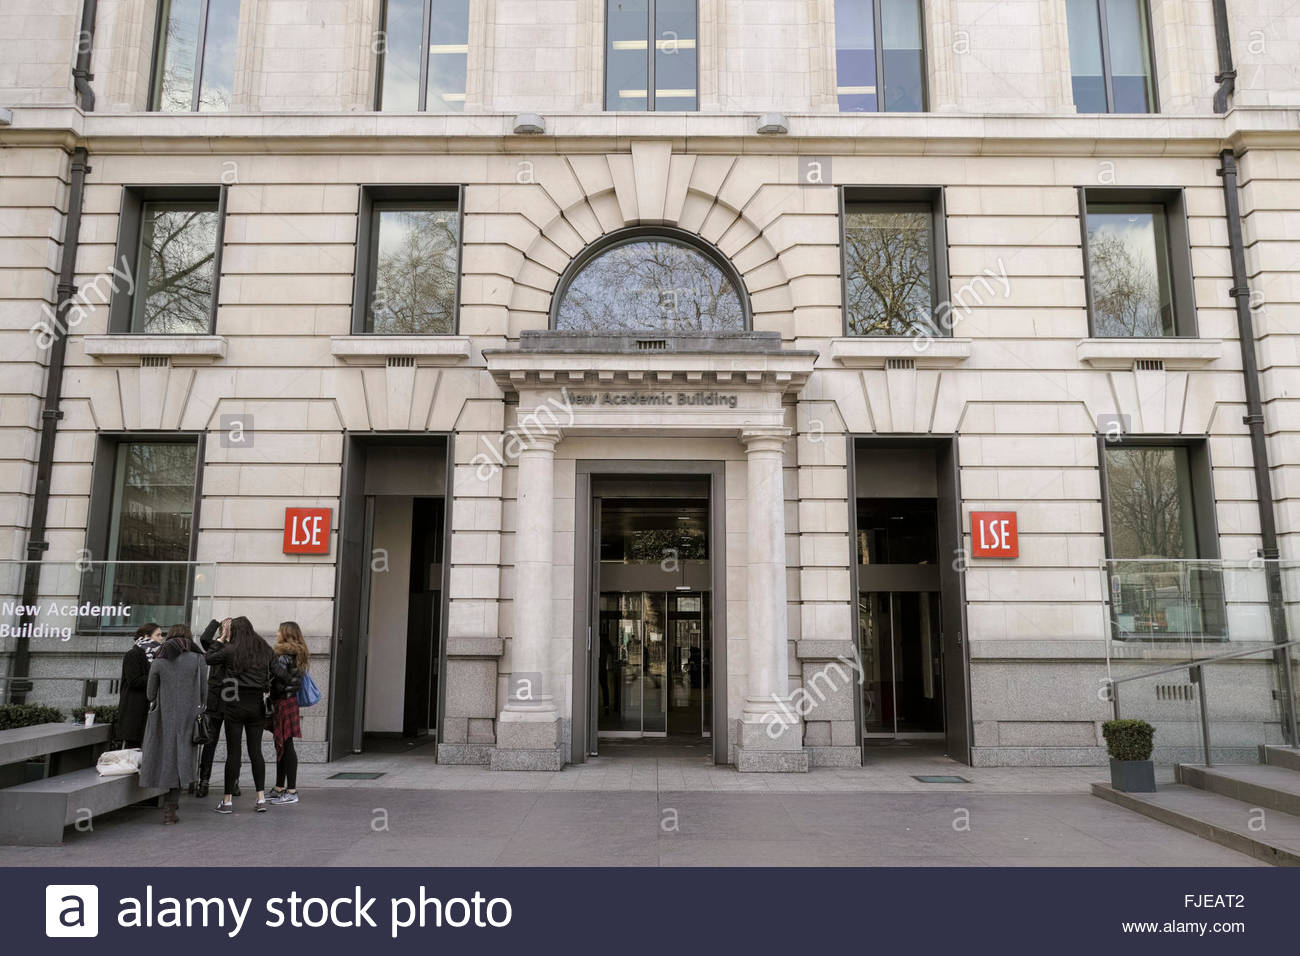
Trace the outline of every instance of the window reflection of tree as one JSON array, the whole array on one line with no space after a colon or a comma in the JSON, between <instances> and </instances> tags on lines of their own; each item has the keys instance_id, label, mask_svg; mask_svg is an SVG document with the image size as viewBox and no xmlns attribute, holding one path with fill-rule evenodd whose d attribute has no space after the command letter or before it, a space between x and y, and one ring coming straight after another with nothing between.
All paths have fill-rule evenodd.
<instances>
[{"instance_id":1,"label":"window reflection of tree","mask_svg":"<svg viewBox=\"0 0 1300 956\"><path fill-rule=\"evenodd\" d=\"M562 330L600 332L640 332L645 331L695 333L744 331L745 315L736 289L723 271L700 252L672 240L653 239L620 244L596 255L569 285L559 309L557 327Z\"/></svg>"},{"instance_id":2,"label":"window reflection of tree","mask_svg":"<svg viewBox=\"0 0 1300 956\"><path fill-rule=\"evenodd\" d=\"M1189 555L1184 523L1184 502L1174 449L1148 448L1110 451L1107 473L1114 553L1116 558L1181 558Z\"/></svg>"},{"instance_id":3,"label":"window reflection of tree","mask_svg":"<svg viewBox=\"0 0 1300 956\"><path fill-rule=\"evenodd\" d=\"M1135 245L1136 235L1130 237L1115 231L1090 231L1088 251L1092 285L1096 335L1104 336L1137 337L1159 336L1165 333L1165 318L1157 275L1148 260Z\"/></svg>"},{"instance_id":4,"label":"window reflection of tree","mask_svg":"<svg viewBox=\"0 0 1300 956\"><path fill-rule=\"evenodd\" d=\"M136 331L162 334L206 332L209 327L216 247L217 215L215 208L146 207L142 253L146 260L144 299Z\"/></svg>"},{"instance_id":5,"label":"window reflection of tree","mask_svg":"<svg viewBox=\"0 0 1300 956\"><path fill-rule=\"evenodd\" d=\"M900 210L896 212L850 212L846 217L845 237L846 305L850 335L905 335L921 329L933 332L932 309L932 262L928 213Z\"/></svg>"},{"instance_id":6,"label":"window reflection of tree","mask_svg":"<svg viewBox=\"0 0 1300 956\"><path fill-rule=\"evenodd\" d=\"M453 331L457 270L458 237L454 210L383 210L379 215L379 244L375 267L374 291L371 302L371 331L378 333L405 334L445 334Z\"/></svg>"}]
</instances>

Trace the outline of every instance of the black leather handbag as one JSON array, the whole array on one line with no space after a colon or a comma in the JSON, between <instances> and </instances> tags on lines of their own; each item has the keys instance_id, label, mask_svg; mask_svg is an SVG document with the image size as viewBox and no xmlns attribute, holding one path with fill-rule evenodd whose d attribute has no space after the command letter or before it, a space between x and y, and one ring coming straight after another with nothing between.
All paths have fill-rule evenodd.
<instances>
[{"instance_id":1,"label":"black leather handbag","mask_svg":"<svg viewBox=\"0 0 1300 956\"><path fill-rule=\"evenodd\" d=\"M201 709L195 719L192 736L192 743L196 746L203 746L215 740L216 736L215 721Z\"/></svg>"}]
</instances>

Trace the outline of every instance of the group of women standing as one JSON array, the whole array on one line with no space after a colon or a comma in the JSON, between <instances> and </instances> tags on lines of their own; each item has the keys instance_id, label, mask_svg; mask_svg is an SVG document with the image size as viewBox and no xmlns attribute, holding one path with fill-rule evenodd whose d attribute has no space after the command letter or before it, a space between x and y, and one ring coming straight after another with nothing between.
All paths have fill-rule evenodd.
<instances>
[{"instance_id":1,"label":"group of women standing","mask_svg":"<svg viewBox=\"0 0 1300 956\"><path fill-rule=\"evenodd\" d=\"M297 804L295 738L301 736L298 694L309 665L309 653L300 628L295 622L280 623L274 648L259 635L246 617L211 621L196 644L187 625L174 625L165 633L157 624L142 625L123 661L118 728L127 746L142 748L140 783L145 788L164 788L163 824L176 824L180 791L192 787L196 797L207 797L219 729L224 731L226 750L222 798L215 811L225 814L234 813L233 797L240 795L241 750L246 744L257 797L254 810L265 813L269 804ZM266 795L262 736L269 720L276 750L276 786Z\"/></svg>"}]
</instances>

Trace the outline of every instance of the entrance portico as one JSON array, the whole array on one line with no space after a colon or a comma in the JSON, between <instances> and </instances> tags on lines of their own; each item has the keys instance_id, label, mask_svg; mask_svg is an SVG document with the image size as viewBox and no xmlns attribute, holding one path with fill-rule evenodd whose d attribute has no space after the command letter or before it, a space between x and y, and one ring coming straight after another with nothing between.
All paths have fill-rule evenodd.
<instances>
[{"instance_id":1,"label":"entrance portico","mask_svg":"<svg viewBox=\"0 0 1300 956\"><path fill-rule=\"evenodd\" d=\"M589 728L573 724L577 713L584 722L594 718L574 702L589 689L574 686L567 655L560 653L554 604L560 575L555 548L558 509L572 505L568 497L556 497L556 448L569 438L643 439L648 462L672 456L671 447L693 439L734 440L743 447L745 520L744 532L744 602L729 614L726 634L716 636L734 649L729 665L727 727L714 729L733 741L734 752L722 751L739 770L800 771L808 769L800 719L789 703L784 455L791 433L787 398L796 395L811 374L817 353L782 349L779 335L749 332L722 336L658 336L652 344L621 336L551 333L525 334L519 350L488 350L483 353L492 377L519 402L503 448L502 460L517 467L514 630L507 647L508 696L499 716L497 745L489 763L495 769L558 769L565 761L565 739L584 740ZM719 547L715 560L724 561L726 548Z\"/></svg>"}]
</instances>

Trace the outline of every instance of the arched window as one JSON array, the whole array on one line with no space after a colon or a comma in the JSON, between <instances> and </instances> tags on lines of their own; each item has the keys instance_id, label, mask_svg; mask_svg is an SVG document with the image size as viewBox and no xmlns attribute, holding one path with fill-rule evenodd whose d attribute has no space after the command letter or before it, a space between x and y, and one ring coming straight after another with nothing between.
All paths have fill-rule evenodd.
<instances>
[{"instance_id":1,"label":"arched window","mask_svg":"<svg viewBox=\"0 0 1300 956\"><path fill-rule=\"evenodd\" d=\"M638 230L617 234L592 247L575 260L561 281L553 311L553 326L556 330L598 333L721 333L746 331L748 310L740 278L721 256L692 237L667 232Z\"/></svg>"}]
</instances>

